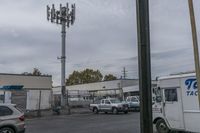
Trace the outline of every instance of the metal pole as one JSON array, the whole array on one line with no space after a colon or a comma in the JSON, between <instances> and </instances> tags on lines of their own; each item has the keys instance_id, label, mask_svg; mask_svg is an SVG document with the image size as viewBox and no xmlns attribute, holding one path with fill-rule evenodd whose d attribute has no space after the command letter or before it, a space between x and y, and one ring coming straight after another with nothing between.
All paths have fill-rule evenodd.
<instances>
[{"instance_id":1,"label":"metal pole","mask_svg":"<svg viewBox=\"0 0 200 133\"><path fill-rule=\"evenodd\" d=\"M93 100L92 103L94 103L94 99L95 101L94 96L94 91L92 95L93 96Z\"/></svg>"},{"instance_id":2,"label":"metal pole","mask_svg":"<svg viewBox=\"0 0 200 133\"><path fill-rule=\"evenodd\" d=\"M67 94L67 99L66 97L67 102L67 106L68 114L71 114L71 112L69 104L69 90L67 88L66 92L67 90L66 96Z\"/></svg>"},{"instance_id":3,"label":"metal pole","mask_svg":"<svg viewBox=\"0 0 200 133\"><path fill-rule=\"evenodd\" d=\"M41 117L41 95L42 91L40 89L39 94L39 99L38 108L38 112L37 113L38 117Z\"/></svg>"},{"instance_id":4,"label":"metal pole","mask_svg":"<svg viewBox=\"0 0 200 133\"><path fill-rule=\"evenodd\" d=\"M6 95L5 90L3 96L4 96L3 99L3 103L5 103L5 97L6 99L5 95L5 93Z\"/></svg>"},{"instance_id":5,"label":"metal pole","mask_svg":"<svg viewBox=\"0 0 200 133\"><path fill-rule=\"evenodd\" d=\"M62 92L61 99L61 106L64 107L65 107L66 103L66 91L65 76L65 58L66 60L65 53L65 45L66 31L66 22L64 21L62 21L62 32L61 30L62 38L62 48L61 63L61 88Z\"/></svg>"},{"instance_id":6,"label":"metal pole","mask_svg":"<svg viewBox=\"0 0 200 133\"><path fill-rule=\"evenodd\" d=\"M193 45L194 55L195 67L197 82L198 90L198 94L199 106L200 108L200 71L199 58L198 43L197 35L196 26L195 17L193 4L193 0L188 0L190 15L191 27L192 33Z\"/></svg>"},{"instance_id":7,"label":"metal pole","mask_svg":"<svg viewBox=\"0 0 200 133\"><path fill-rule=\"evenodd\" d=\"M137 20L138 40L138 54L139 74L139 78L140 98L140 111L141 109L140 116L140 123L141 133L153 133L152 113L152 103L151 84L151 71L150 52L150 40L149 21L149 0L136 0L137 16Z\"/></svg>"},{"instance_id":8,"label":"metal pole","mask_svg":"<svg viewBox=\"0 0 200 133\"><path fill-rule=\"evenodd\" d=\"M61 58L58 59L61 59L61 94L61 105L64 109L65 108L66 102L66 98L67 97L67 105L69 110L68 95L66 97L66 95L65 74L65 62L66 58L65 53L65 48L66 30L66 25L69 29L70 25L73 25L75 21L75 11L76 7L75 4L72 4L71 7L71 11L68 3L66 3L66 6L62 6L62 4L60 4L60 9L58 10L56 10L54 4L52 4L52 8L51 8L47 5L46 11L47 13L47 20L53 22L51 23L61 24L62 26L62 32L61 30L62 38L62 51Z\"/></svg>"}]
</instances>

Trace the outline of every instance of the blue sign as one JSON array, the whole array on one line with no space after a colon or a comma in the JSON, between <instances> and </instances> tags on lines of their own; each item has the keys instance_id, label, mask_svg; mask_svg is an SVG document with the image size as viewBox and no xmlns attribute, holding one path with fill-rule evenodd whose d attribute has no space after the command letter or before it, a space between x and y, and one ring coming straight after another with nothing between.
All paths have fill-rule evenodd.
<instances>
[{"instance_id":1,"label":"blue sign","mask_svg":"<svg viewBox=\"0 0 200 133\"><path fill-rule=\"evenodd\" d=\"M185 85L187 86L186 95L189 96L198 96L198 93L197 82L196 78L190 78L185 81Z\"/></svg>"},{"instance_id":2,"label":"blue sign","mask_svg":"<svg viewBox=\"0 0 200 133\"><path fill-rule=\"evenodd\" d=\"M4 86L0 86L0 90L6 90L10 91L11 90L22 90L24 86L22 85L6 85Z\"/></svg>"}]
</instances>

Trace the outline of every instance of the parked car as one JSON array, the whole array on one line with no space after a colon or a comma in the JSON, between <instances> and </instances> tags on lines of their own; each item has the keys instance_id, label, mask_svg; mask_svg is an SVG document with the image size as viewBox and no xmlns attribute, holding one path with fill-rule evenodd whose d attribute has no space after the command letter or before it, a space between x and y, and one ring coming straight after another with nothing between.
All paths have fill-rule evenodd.
<instances>
[{"instance_id":1,"label":"parked car","mask_svg":"<svg viewBox=\"0 0 200 133\"><path fill-rule=\"evenodd\" d=\"M126 103L124 103L117 99L113 98L108 98L110 99L103 99L99 102L101 103L91 104L90 103L90 108L93 112L97 114L97 113L102 112L109 113L107 112L112 112L114 114L118 114L118 112L124 112L126 115L128 112L128 104Z\"/></svg>"},{"instance_id":2,"label":"parked car","mask_svg":"<svg viewBox=\"0 0 200 133\"><path fill-rule=\"evenodd\" d=\"M0 104L0 133L25 133L25 122L24 113L19 110L16 106L17 105L11 104Z\"/></svg>"},{"instance_id":3,"label":"parked car","mask_svg":"<svg viewBox=\"0 0 200 133\"><path fill-rule=\"evenodd\" d=\"M128 96L126 99L126 101L128 104L130 110L135 110L139 111L140 109L140 102L138 96Z\"/></svg>"}]
</instances>

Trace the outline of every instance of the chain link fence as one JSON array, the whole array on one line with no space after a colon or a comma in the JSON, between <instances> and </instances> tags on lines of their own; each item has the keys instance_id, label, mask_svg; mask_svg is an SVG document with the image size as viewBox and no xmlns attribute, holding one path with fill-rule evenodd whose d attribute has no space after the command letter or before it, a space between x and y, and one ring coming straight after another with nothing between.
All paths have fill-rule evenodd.
<instances>
[{"instance_id":1,"label":"chain link fence","mask_svg":"<svg viewBox=\"0 0 200 133\"><path fill-rule=\"evenodd\" d=\"M95 90L91 91L85 90L68 90L67 92L68 96L65 96L69 99L67 100L66 101L66 106L68 100L68 104L72 113L73 113L73 110L80 111L84 109L87 110L89 110L89 106L91 103L95 103L96 101L100 101L101 99L108 98L117 98L123 100L124 98L124 97L123 93L121 89L114 89L110 90ZM54 94L53 97L53 102L52 107L61 106L61 94Z\"/></svg>"}]
</instances>

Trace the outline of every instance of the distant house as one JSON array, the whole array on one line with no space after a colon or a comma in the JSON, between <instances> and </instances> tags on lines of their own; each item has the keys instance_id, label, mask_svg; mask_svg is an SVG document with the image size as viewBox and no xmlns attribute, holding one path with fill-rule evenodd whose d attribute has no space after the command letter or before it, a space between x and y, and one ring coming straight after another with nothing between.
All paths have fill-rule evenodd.
<instances>
[{"instance_id":1,"label":"distant house","mask_svg":"<svg viewBox=\"0 0 200 133\"><path fill-rule=\"evenodd\" d=\"M52 85L52 76L47 75L41 76L36 76L20 74L10 74L0 73L0 102L5 103L11 103L15 104L25 111L38 110L39 108L42 109L47 109L51 108Z\"/></svg>"}]
</instances>

